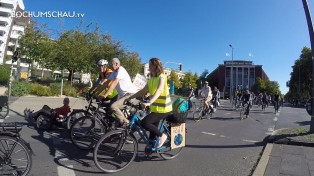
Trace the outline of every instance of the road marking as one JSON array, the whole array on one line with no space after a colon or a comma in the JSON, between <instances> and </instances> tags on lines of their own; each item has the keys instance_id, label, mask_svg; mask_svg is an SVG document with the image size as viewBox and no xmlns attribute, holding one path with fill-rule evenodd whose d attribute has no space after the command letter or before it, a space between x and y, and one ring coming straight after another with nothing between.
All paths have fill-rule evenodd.
<instances>
[{"instance_id":1,"label":"road marking","mask_svg":"<svg viewBox=\"0 0 314 176\"><path fill-rule=\"evenodd\" d=\"M260 141L249 140L243 139L242 141L246 142L255 143L259 142Z\"/></svg>"},{"instance_id":2,"label":"road marking","mask_svg":"<svg viewBox=\"0 0 314 176\"><path fill-rule=\"evenodd\" d=\"M276 117L274 117L273 121L277 121L279 119Z\"/></svg>"},{"instance_id":3,"label":"road marking","mask_svg":"<svg viewBox=\"0 0 314 176\"><path fill-rule=\"evenodd\" d=\"M208 134L214 136L217 134L205 132L201 132L204 134Z\"/></svg>"},{"instance_id":4,"label":"road marking","mask_svg":"<svg viewBox=\"0 0 314 176\"><path fill-rule=\"evenodd\" d=\"M0 123L4 122L4 119L0 119Z\"/></svg>"},{"instance_id":5,"label":"road marking","mask_svg":"<svg viewBox=\"0 0 314 176\"><path fill-rule=\"evenodd\" d=\"M225 113L225 115L228 115L232 113L230 113Z\"/></svg>"},{"instance_id":6,"label":"road marking","mask_svg":"<svg viewBox=\"0 0 314 176\"><path fill-rule=\"evenodd\" d=\"M57 168L58 172L58 176L75 176L75 171L74 173L73 166L74 165L69 165L65 167L61 166L58 166ZM68 168L72 168L73 169L70 169Z\"/></svg>"}]
</instances>

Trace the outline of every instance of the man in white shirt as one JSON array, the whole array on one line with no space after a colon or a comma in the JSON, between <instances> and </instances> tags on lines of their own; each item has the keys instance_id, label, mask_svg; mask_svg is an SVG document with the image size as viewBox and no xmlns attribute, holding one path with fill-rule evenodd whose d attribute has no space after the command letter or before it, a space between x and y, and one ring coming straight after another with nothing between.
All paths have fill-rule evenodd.
<instances>
[{"instance_id":1,"label":"man in white shirt","mask_svg":"<svg viewBox=\"0 0 314 176\"><path fill-rule=\"evenodd\" d=\"M100 99L106 98L115 87L118 93L118 100L111 105L111 109L112 109L114 115L118 118L121 123L126 122L124 123L129 123L129 121L124 115L120 109L123 107L125 99L129 98L132 95L137 92L137 88L133 85L130 77L125 68L120 65L120 62L118 58L113 58L112 61L112 68L114 71L110 74L108 79L112 81L110 86L108 90L102 95L99 96Z\"/></svg>"},{"instance_id":2,"label":"man in white shirt","mask_svg":"<svg viewBox=\"0 0 314 176\"><path fill-rule=\"evenodd\" d=\"M210 86L208 86L208 82L206 80L204 86L201 90L200 93L200 94L202 98L205 98L204 102L205 106L207 109L210 108L212 112L214 110L210 107L211 103L210 104L212 97L212 92Z\"/></svg>"}]
</instances>

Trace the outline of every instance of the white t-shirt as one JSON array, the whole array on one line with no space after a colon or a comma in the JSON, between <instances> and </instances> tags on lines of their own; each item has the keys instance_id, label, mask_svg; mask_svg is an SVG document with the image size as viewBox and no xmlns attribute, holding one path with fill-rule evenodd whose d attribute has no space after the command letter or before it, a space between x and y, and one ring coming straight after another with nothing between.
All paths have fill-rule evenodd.
<instances>
[{"instance_id":1,"label":"white t-shirt","mask_svg":"<svg viewBox=\"0 0 314 176\"><path fill-rule=\"evenodd\" d=\"M210 86L206 87L203 87L201 90L201 97L206 98L211 98L212 96L212 92Z\"/></svg>"},{"instance_id":2,"label":"white t-shirt","mask_svg":"<svg viewBox=\"0 0 314 176\"><path fill-rule=\"evenodd\" d=\"M110 75L108 79L111 80L115 80L117 77L119 80L119 81L116 87L116 89L118 93L118 97L119 99L125 95L125 94L130 93L135 93L137 92L137 88L133 85L131 79L129 75L125 69L124 67L120 66L118 70L114 70Z\"/></svg>"}]
</instances>

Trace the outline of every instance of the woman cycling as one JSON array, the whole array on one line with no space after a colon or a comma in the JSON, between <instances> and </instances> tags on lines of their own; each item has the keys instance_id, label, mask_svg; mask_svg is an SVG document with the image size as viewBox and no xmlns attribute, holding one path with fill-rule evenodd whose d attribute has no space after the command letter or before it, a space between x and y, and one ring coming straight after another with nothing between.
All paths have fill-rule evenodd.
<instances>
[{"instance_id":1,"label":"woman cycling","mask_svg":"<svg viewBox=\"0 0 314 176\"><path fill-rule=\"evenodd\" d=\"M142 104L144 108L148 106L150 107L150 114L145 117L142 121L142 125L144 129L150 131L150 139L153 140L157 136L159 137L158 144L157 148L161 147L167 139L167 136L159 131L158 126L160 121L170 115L172 111L172 106L168 86L167 81L167 77L164 73L162 65L158 58L152 58L149 62L150 77L145 87L141 90L135 94L130 97L127 101L133 98L141 97L149 92L150 96L150 100L146 103Z\"/></svg>"}]
</instances>

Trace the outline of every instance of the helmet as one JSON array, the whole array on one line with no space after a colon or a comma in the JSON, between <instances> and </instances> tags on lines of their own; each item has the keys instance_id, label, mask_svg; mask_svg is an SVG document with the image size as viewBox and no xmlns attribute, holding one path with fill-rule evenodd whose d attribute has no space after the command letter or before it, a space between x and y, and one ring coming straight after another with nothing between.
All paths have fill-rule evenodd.
<instances>
[{"instance_id":1,"label":"helmet","mask_svg":"<svg viewBox=\"0 0 314 176\"><path fill-rule=\"evenodd\" d=\"M103 59L102 59L98 61L98 65L108 65L108 61Z\"/></svg>"}]
</instances>

